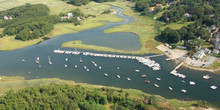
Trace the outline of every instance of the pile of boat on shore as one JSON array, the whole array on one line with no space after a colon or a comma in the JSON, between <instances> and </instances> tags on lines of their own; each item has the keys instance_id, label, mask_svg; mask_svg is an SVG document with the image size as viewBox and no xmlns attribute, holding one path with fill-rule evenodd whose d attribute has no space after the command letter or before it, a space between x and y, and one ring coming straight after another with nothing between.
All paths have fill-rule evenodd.
<instances>
[{"instance_id":1,"label":"pile of boat on shore","mask_svg":"<svg viewBox=\"0 0 220 110\"><path fill-rule=\"evenodd\" d=\"M54 53L63 54L67 54L80 55L78 54L82 53L82 55L87 56L94 56L101 57L116 58L120 58L131 59L135 59L139 61L141 63L148 66L149 67L156 71L161 69L160 64L155 62L155 61L148 58L137 56L132 56L122 55L106 54L95 53L89 52L85 52L73 51L69 51L61 50L57 49L59 50L54 50Z\"/></svg>"}]
</instances>

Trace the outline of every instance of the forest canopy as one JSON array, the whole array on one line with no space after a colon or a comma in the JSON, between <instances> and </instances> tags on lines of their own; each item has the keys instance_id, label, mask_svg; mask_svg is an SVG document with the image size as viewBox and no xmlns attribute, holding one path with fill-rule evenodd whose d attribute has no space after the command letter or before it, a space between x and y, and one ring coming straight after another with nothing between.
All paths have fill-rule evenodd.
<instances>
[{"instance_id":1,"label":"forest canopy","mask_svg":"<svg viewBox=\"0 0 220 110\"><path fill-rule=\"evenodd\" d=\"M0 23L0 28L4 28L3 33L5 35L16 35L15 39L26 41L24 40L29 40L38 38L43 36L47 34L52 30L53 30L53 25L59 22L60 20L60 18L58 16L54 15L49 15L50 10L49 9L46 5L42 4L36 4L34 5L28 4L25 5L13 8L8 10L2 11L0 13L0 17L3 18L4 18ZM11 19L6 19L9 18Z\"/></svg>"},{"instance_id":2,"label":"forest canopy","mask_svg":"<svg viewBox=\"0 0 220 110\"><path fill-rule=\"evenodd\" d=\"M28 88L21 90L17 91L19 92L10 91L0 98L0 108L4 110L5 109L9 110L14 109L14 110L25 109L47 109L55 110L59 109L74 110L78 109L83 110L106 110L105 104L106 105L107 104L112 105L109 107L113 110L147 110L148 106L152 108L157 108L164 109L160 107L158 107L158 101L156 97L154 96L146 96L138 98L131 98L128 93L124 92L121 90L116 90L105 88L96 89L86 88L78 85L74 86L61 84L60 85L56 84L51 84L45 86Z\"/></svg>"}]
</instances>

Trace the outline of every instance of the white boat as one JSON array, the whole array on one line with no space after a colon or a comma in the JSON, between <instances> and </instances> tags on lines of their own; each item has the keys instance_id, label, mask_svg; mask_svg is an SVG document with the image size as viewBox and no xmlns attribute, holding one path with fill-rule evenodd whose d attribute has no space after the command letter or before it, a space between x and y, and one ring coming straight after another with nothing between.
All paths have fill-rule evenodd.
<instances>
[{"instance_id":1,"label":"white boat","mask_svg":"<svg viewBox=\"0 0 220 110\"><path fill-rule=\"evenodd\" d=\"M108 76L108 74L106 73L103 74L106 76Z\"/></svg>"},{"instance_id":2,"label":"white boat","mask_svg":"<svg viewBox=\"0 0 220 110\"><path fill-rule=\"evenodd\" d=\"M154 86L158 88L159 86L160 85L154 84Z\"/></svg>"},{"instance_id":3,"label":"white boat","mask_svg":"<svg viewBox=\"0 0 220 110\"><path fill-rule=\"evenodd\" d=\"M41 68L41 65L39 65L39 68Z\"/></svg>"},{"instance_id":4,"label":"white boat","mask_svg":"<svg viewBox=\"0 0 220 110\"><path fill-rule=\"evenodd\" d=\"M180 90L184 93L188 92L184 89Z\"/></svg>"},{"instance_id":5,"label":"white boat","mask_svg":"<svg viewBox=\"0 0 220 110\"><path fill-rule=\"evenodd\" d=\"M184 82L186 81L182 80L183 83L186 83Z\"/></svg>"},{"instance_id":6,"label":"white boat","mask_svg":"<svg viewBox=\"0 0 220 110\"><path fill-rule=\"evenodd\" d=\"M155 78L159 81L162 79L159 78Z\"/></svg>"},{"instance_id":7,"label":"white boat","mask_svg":"<svg viewBox=\"0 0 220 110\"><path fill-rule=\"evenodd\" d=\"M196 83L192 81L190 81L189 84L191 85L195 85Z\"/></svg>"},{"instance_id":8,"label":"white boat","mask_svg":"<svg viewBox=\"0 0 220 110\"><path fill-rule=\"evenodd\" d=\"M120 78L119 74L118 76L117 74L117 78Z\"/></svg>"},{"instance_id":9,"label":"white boat","mask_svg":"<svg viewBox=\"0 0 220 110\"><path fill-rule=\"evenodd\" d=\"M37 58L38 62L40 58L38 56Z\"/></svg>"},{"instance_id":10,"label":"white boat","mask_svg":"<svg viewBox=\"0 0 220 110\"><path fill-rule=\"evenodd\" d=\"M24 61L26 60L22 59L23 62L26 62Z\"/></svg>"},{"instance_id":11,"label":"white boat","mask_svg":"<svg viewBox=\"0 0 220 110\"><path fill-rule=\"evenodd\" d=\"M128 78L126 79L130 81L132 79Z\"/></svg>"},{"instance_id":12,"label":"white boat","mask_svg":"<svg viewBox=\"0 0 220 110\"><path fill-rule=\"evenodd\" d=\"M75 68L77 68L77 65L75 65Z\"/></svg>"},{"instance_id":13,"label":"white boat","mask_svg":"<svg viewBox=\"0 0 220 110\"><path fill-rule=\"evenodd\" d=\"M100 67L99 65L99 69L102 69L101 65Z\"/></svg>"},{"instance_id":14,"label":"white boat","mask_svg":"<svg viewBox=\"0 0 220 110\"><path fill-rule=\"evenodd\" d=\"M64 66L67 67L66 63Z\"/></svg>"},{"instance_id":15,"label":"white boat","mask_svg":"<svg viewBox=\"0 0 220 110\"><path fill-rule=\"evenodd\" d=\"M86 65L85 67L84 65L84 69L87 69Z\"/></svg>"},{"instance_id":16,"label":"white boat","mask_svg":"<svg viewBox=\"0 0 220 110\"><path fill-rule=\"evenodd\" d=\"M68 61L68 58L66 58L65 61Z\"/></svg>"},{"instance_id":17,"label":"white boat","mask_svg":"<svg viewBox=\"0 0 220 110\"><path fill-rule=\"evenodd\" d=\"M121 67L117 67L118 71L120 68Z\"/></svg>"},{"instance_id":18,"label":"white boat","mask_svg":"<svg viewBox=\"0 0 220 110\"><path fill-rule=\"evenodd\" d=\"M210 88L214 90L217 89L217 86L212 85Z\"/></svg>"},{"instance_id":19,"label":"white boat","mask_svg":"<svg viewBox=\"0 0 220 110\"><path fill-rule=\"evenodd\" d=\"M89 71L89 69L86 69L86 71Z\"/></svg>"},{"instance_id":20,"label":"white boat","mask_svg":"<svg viewBox=\"0 0 220 110\"><path fill-rule=\"evenodd\" d=\"M97 65L95 62L94 64L95 68Z\"/></svg>"},{"instance_id":21,"label":"white boat","mask_svg":"<svg viewBox=\"0 0 220 110\"><path fill-rule=\"evenodd\" d=\"M204 78L202 79L208 79L212 78L208 75L206 75L202 77Z\"/></svg>"},{"instance_id":22,"label":"white boat","mask_svg":"<svg viewBox=\"0 0 220 110\"><path fill-rule=\"evenodd\" d=\"M136 72L140 72L140 70L135 70Z\"/></svg>"},{"instance_id":23,"label":"white boat","mask_svg":"<svg viewBox=\"0 0 220 110\"><path fill-rule=\"evenodd\" d=\"M38 65L39 63L39 57L37 57L37 60L35 61Z\"/></svg>"},{"instance_id":24,"label":"white boat","mask_svg":"<svg viewBox=\"0 0 220 110\"><path fill-rule=\"evenodd\" d=\"M83 61L80 56L80 60L81 64Z\"/></svg>"},{"instance_id":25,"label":"white boat","mask_svg":"<svg viewBox=\"0 0 220 110\"><path fill-rule=\"evenodd\" d=\"M167 87L170 89L168 90L173 90L173 88L171 87Z\"/></svg>"},{"instance_id":26,"label":"white boat","mask_svg":"<svg viewBox=\"0 0 220 110\"><path fill-rule=\"evenodd\" d=\"M52 63L50 57L48 55L49 64L52 65Z\"/></svg>"}]
</instances>

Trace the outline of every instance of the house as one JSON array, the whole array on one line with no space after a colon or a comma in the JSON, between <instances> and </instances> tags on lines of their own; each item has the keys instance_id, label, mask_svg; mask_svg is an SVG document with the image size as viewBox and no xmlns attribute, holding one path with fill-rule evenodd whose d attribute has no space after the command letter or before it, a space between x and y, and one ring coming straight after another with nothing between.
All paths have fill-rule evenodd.
<instances>
[{"instance_id":1,"label":"house","mask_svg":"<svg viewBox=\"0 0 220 110\"><path fill-rule=\"evenodd\" d=\"M184 16L188 18L191 17L192 17L192 15L188 13L185 13Z\"/></svg>"},{"instance_id":2,"label":"house","mask_svg":"<svg viewBox=\"0 0 220 110\"><path fill-rule=\"evenodd\" d=\"M10 20L13 19L10 15L9 18Z\"/></svg>"},{"instance_id":3,"label":"house","mask_svg":"<svg viewBox=\"0 0 220 110\"><path fill-rule=\"evenodd\" d=\"M195 58L200 59L205 55L205 51L204 50L200 50L196 52L193 56Z\"/></svg>"},{"instance_id":4,"label":"house","mask_svg":"<svg viewBox=\"0 0 220 110\"><path fill-rule=\"evenodd\" d=\"M6 15L2 18L4 18L4 20L8 20L9 19Z\"/></svg>"},{"instance_id":5,"label":"house","mask_svg":"<svg viewBox=\"0 0 220 110\"><path fill-rule=\"evenodd\" d=\"M66 17L67 16L69 18L73 16L73 14L71 13L67 13Z\"/></svg>"},{"instance_id":6,"label":"house","mask_svg":"<svg viewBox=\"0 0 220 110\"><path fill-rule=\"evenodd\" d=\"M214 49L212 53L217 54L219 54L219 50L215 49Z\"/></svg>"},{"instance_id":7,"label":"house","mask_svg":"<svg viewBox=\"0 0 220 110\"><path fill-rule=\"evenodd\" d=\"M210 26L209 30L211 31L216 29L216 27L217 26L213 25L211 26Z\"/></svg>"},{"instance_id":8,"label":"house","mask_svg":"<svg viewBox=\"0 0 220 110\"><path fill-rule=\"evenodd\" d=\"M61 20L66 19L68 19L72 17L74 15L71 13L67 13L66 16L62 16L61 19Z\"/></svg>"},{"instance_id":9,"label":"house","mask_svg":"<svg viewBox=\"0 0 220 110\"><path fill-rule=\"evenodd\" d=\"M156 7L151 7L150 6L149 11L154 11Z\"/></svg>"},{"instance_id":10,"label":"house","mask_svg":"<svg viewBox=\"0 0 220 110\"><path fill-rule=\"evenodd\" d=\"M176 48L181 49L186 49L186 47L184 46L177 45Z\"/></svg>"},{"instance_id":11,"label":"house","mask_svg":"<svg viewBox=\"0 0 220 110\"><path fill-rule=\"evenodd\" d=\"M156 6L164 6L161 4L156 4Z\"/></svg>"}]
</instances>

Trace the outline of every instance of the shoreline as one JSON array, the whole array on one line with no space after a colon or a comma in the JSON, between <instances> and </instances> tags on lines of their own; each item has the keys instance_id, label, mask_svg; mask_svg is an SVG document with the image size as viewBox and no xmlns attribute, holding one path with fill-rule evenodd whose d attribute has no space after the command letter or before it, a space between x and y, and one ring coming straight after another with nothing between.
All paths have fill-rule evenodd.
<instances>
[{"instance_id":1,"label":"shoreline","mask_svg":"<svg viewBox=\"0 0 220 110\"><path fill-rule=\"evenodd\" d=\"M179 99L171 98L172 99L165 98L159 95L155 95L147 93L137 89L133 89L116 87L110 86L98 85L86 83L79 83L72 80L64 80L57 78L49 78L33 79L27 80L23 77L19 76L0 76L1 79L0 82L2 82L0 85L1 85L4 91L0 90L0 96L5 95L6 92L11 90L18 91L18 90L33 87L37 87L45 85L48 85L52 83L57 84L66 84L76 86L74 85L79 85L86 88L91 88L95 89L100 88L107 88L112 89L118 91L122 90L128 93L134 97L146 95L147 96L154 96L158 99L166 101L166 103L169 103L172 108L180 107L189 108L193 107L192 105L197 103L198 100L184 101ZM8 88L8 84L13 85L9 87ZM21 87L16 87L18 86L23 86ZM213 106L210 107L213 108ZM179 105L181 104L182 106ZM24 84L25 83L27 84Z\"/></svg>"}]
</instances>

